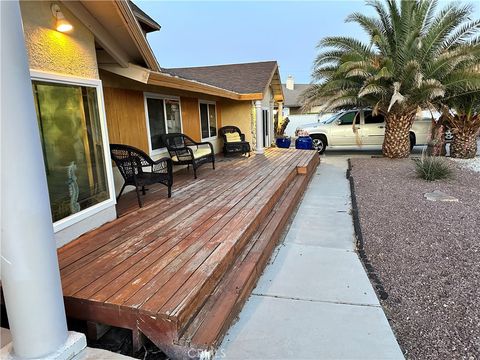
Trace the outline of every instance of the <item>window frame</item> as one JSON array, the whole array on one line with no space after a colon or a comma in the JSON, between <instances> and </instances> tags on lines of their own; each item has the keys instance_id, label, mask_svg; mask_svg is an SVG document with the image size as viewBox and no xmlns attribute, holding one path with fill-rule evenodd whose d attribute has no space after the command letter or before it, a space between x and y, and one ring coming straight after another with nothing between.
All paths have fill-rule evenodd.
<instances>
[{"instance_id":1,"label":"window frame","mask_svg":"<svg viewBox=\"0 0 480 360\"><path fill-rule=\"evenodd\" d=\"M157 156L163 154L167 152L167 148L165 147L157 149L152 149L151 135L149 119L148 110L148 106L147 99L151 98L152 99L163 100L164 122L166 134L168 134L167 117L166 109L165 100L173 100L178 101L179 105L180 121L180 126L182 134L183 132L183 124L181 102L180 97L149 92L144 92L144 104L146 125L148 141L149 151L149 156Z\"/></svg>"},{"instance_id":2,"label":"window frame","mask_svg":"<svg viewBox=\"0 0 480 360\"><path fill-rule=\"evenodd\" d=\"M84 78L35 70L30 70L30 75L31 81L39 81L57 84L91 87L96 89L100 125L100 129L102 136L103 153L105 162L107 181L107 188L110 196L105 200L88 208L82 210L77 213L68 216L53 223L54 234L81 221L86 219L116 204L116 200L113 173L113 167L108 165L112 163L109 149L110 145L108 135L102 81L98 79Z\"/></svg>"},{"instance_id":3,"label":"window frame","mask_svg":"<svg viewBox=\"0 0 480 360\"><path fill-rule=\"evenodd\" d=\"M384 124L385 122L385 118L384 116L380 114L375 116L373 116L373 111L371 110L367 110L363 112L363 125L373 125L377 126L380 124ZM366 122L367 118L370 115L372 118L377 117L383 117L383 121L381 122L372 122L368 123Z\"/></svg>"},{"instance_id":4,"label":"window frame","mask_svg":"<svg viewBox=\"0 0 480 360\"><path fill-rule=\"evenodd\" d=\"M198 104L199 113L200 133L200 137L202 141L206 140L206 141L218 139L218 117L217 106L216 101L203 100L199 99ZM201 114L201 104L206 104L207 106L207 117L209 133L210 136L204 138L202 133ZM208 105L214 105L215 107L215 126L217 131L215 136L211 136L210 131L210 112Z\"/></svg>"},{"instance_id":5,"label":"window frame","mask_svg":"<svg viewBox=\"0 0 480 360\"><path fill-rule=\"evenodd\" d=\"M354 121L357 116L361 117L361 116L360 112L351 110L353 111L348 111L340 116L339 117L340 123L338 124L339 126L352 125ZM353 113L354 115L351 123L342 123L342 118L347 115L351 114ZM360 124L358 123L357 123L355 124Z\"/></svg>"}]
</instances>

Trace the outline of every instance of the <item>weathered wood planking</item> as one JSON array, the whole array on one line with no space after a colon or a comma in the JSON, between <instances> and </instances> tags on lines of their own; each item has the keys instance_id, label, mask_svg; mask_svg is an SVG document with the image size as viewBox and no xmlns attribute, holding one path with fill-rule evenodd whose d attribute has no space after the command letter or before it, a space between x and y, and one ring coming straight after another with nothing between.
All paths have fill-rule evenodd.
<instances>
[{"instance_id":1,"label":"weathered wood planking","mask_svg":"<svg viewBox=\"0 0 480 360\"><path fill-rule=\"evenodd\" d=\"M206 168L201 170L199 179L193 180L186 169L176 173L172 197L168 199L163 186L152 186L144 197L145 207L138 209L134 194L127 193L117 206L122 217L81 237L58 251L67 314L73 317L133 329L137 339L140 331L173 358L183 358L184 351L193 345L199 348L210 349L218 343L252 290L320 159L315 152L290 149L268 149L264 155L220 160L216 170Z\"/></svg>"}]
</instances>

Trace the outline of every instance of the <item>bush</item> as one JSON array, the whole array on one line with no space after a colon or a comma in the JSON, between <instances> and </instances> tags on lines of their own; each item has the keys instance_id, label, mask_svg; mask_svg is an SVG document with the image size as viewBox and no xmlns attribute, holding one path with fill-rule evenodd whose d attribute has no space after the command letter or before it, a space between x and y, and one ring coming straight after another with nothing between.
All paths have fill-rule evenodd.
<instances>
[{"instance_id":1,"label":"bush","mask_svg":"<svg viewBox=\"0 0 480 360\"><path fill-rule=\"evenodd\" d=\"M449 178L453 177L453 170L448 161L444 158L433 156L423 156L418 159L414 159L415 165L415 169L417 176L423 179L428 181L432 181Z\"/></svg>"}]
</instances>

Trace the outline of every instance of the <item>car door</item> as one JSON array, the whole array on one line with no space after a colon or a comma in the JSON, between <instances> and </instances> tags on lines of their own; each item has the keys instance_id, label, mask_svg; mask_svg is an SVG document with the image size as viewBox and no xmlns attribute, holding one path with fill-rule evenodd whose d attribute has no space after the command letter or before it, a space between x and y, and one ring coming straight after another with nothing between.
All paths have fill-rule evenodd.
<instances>
[{"instance_id":1,"label":"car door","mask_svg":"<svg viewBox=\"0 0 480 360\"><path fill-rule=\"evenodd\" d=\"M357 141L358 133L354 131L353 126L354 118L355 120L355 127L359 129L360 123L359 117L360 113L359 111L347 111L338 118L332 125L331 133L329 139L329 145L338 146L352 146L357 145Z\"/></svg>"},{"instance_id":2,"label":"car door","mask_svg":"<svg viewBox=\"0 0 480 360\"><path fill-rule=\"evenodd\" d=\"M385 120L382 114L374 115L373 116L372 111L368 110L364 112L364 120L361 126L361 134L362 144L367 145L382 145L383 143L385 131Z\"/></svg>"}]
</instances>

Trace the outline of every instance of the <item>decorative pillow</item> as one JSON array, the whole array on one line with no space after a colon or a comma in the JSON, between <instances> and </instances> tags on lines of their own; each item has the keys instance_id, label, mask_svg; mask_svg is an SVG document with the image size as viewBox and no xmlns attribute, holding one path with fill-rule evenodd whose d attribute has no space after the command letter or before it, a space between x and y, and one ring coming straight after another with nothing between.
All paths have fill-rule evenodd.
<instances>
[{"instance_id":1,"label":"decorative pillow","mask_svg":"<svg viewBox=\"0 0 480 360\"><path fill-rule=\"evenodd\" d=\"M241 140L241 139L240 135L236 132L232 133L227 133L225 134L227 142L240 142Z\"/></svg>"}]
</instances>

